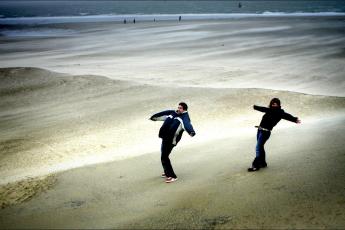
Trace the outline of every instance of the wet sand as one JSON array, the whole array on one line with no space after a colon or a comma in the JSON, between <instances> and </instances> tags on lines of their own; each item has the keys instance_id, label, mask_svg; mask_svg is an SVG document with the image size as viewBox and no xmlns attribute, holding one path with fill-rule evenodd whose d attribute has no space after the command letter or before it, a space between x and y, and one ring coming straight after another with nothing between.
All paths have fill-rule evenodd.
<instances>
[{"instance_id":1,"label":"wet sand","mask_svg":"<svg viewBox=\"0 0 345 230\"><path fill-rule=\"evenodd\" d=\"M43 37L1 37L0 67L37 67L77 75L100 75L119 80L119 79L158 85L162 84L175 87L188 86L223 88L260 88L291 91L321 95L344 96L344 45L345 40L344 17L292 17L260 18L245 19L168 22L140 22L133 24L105 23L80 23L21 26L22 33L36 31L48 31L54 35Z\"/></svg>"}]
</instances>

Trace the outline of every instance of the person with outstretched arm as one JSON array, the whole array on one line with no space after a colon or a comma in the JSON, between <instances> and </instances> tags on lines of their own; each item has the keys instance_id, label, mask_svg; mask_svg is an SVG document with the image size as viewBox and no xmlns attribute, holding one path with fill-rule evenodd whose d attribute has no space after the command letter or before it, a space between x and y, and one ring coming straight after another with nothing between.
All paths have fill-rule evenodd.
<instances>
[{"instance_id":1,"label":"person with outstretched arm","mask_svg":"<svg viewBox=\"0 0 345 230\"><path fill-rule=\"evenodd\" d=\"M177 144L181 139L183 132L185 131L192 137L196 134L191 123L190 118L188 112L188 107L186 103L180 102L177 110L168 110L157 113L150 117L150 120L155 121L164 121L164 122L159 131L159 137L162 138L161 151L161 162L163 167L164 173L160 176L164 178L166 183L170 183L176 181L177 177L174 171L170 161L169 156L172 150Z\"/></svg>"},{"instance_id":2,"label":"person with outstretched arm","mask_svg":"<svg viewBox=\"0 0 345 230\"><path fill-rule=\"evenodd\" d=\"M278 122L283 119L300 124L302 122L298 118L291 115L285 112L281 107L281 101L277 98L273 98L270 102L269 107L263 107L255 105L252 107L256 110L265 113L262 118L260 125L255 127L258 128L257 135L256 156L252 164L252 167L248 168L248 171L251 172L257 171L261 168L267 167L266 159L266 155L265 151L264 146L266 142L269 138L271 134L273 127L277 125Z\"/></svg>"}]
</instances>

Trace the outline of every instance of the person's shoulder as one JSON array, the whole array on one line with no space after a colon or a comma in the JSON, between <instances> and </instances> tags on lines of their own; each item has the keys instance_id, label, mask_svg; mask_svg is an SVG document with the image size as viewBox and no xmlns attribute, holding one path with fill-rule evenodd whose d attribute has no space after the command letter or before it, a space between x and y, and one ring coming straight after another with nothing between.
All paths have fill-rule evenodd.
<instances>
[{"instance_id":1,"label":"person's shoulder","mask_svg":"<svg viewBox=\"0 0 345 230\"><path fill-rule=\"evenodd\" d=\"M169 116L172 116L173 118L178 116L178 113L174 110L170 110L168 111L169 113L168 112Z\"/></svg>"},{"instance_id":2,"label":"person's shoulder","mask_svg":"<svg viewBox=\"0 0 345 230\"><path fill-rule=\"evenodd\" d=\"M277 113L281 116L282 116L286 113L285 112L284 110L280 108L280 109L277 110Z\"/></svg>"},{"instance_id":3,"label":"person's shoulder","mask_svg":"<svg viewBox=\"0 0 345 230\"><path fill-rule=\"evenodd\" d=\"M188 111L186 111L182 113L181 116L189 116L189 115Z\"/></svg>"},{"instance_id":4,"label":"person's shoulder","mask_svg":"<svg viewBox=\"0 0 345 230\"><path fill-rule=\"evenodd\" d=\"M187 112L183 113L182 112L181 116L183 119L187 119L190 120L189 113Z\"/></svg>"}]
</instances>

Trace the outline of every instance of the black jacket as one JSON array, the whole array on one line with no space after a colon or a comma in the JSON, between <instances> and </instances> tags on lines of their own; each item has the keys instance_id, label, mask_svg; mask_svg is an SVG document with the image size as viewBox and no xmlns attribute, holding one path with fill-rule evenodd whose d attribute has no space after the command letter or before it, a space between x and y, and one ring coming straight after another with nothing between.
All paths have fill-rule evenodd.
<instances>
[{"instance_id":1,"label":"black jacket","mask_svg":"<svg viewBox=\"0 0 345 230\"><path fill-rule=\"evenodd\" d=\"M262 118L260 125L260 127L270 130L272 130L275 125L282 119L284 119L293 122L297 122L298 118L293 116L290 114L286 113L283 109L279 108L270 108L258 106L254 105L254 109L258 111L263 112L265 113Z\"/></svg>"}]
</instances>

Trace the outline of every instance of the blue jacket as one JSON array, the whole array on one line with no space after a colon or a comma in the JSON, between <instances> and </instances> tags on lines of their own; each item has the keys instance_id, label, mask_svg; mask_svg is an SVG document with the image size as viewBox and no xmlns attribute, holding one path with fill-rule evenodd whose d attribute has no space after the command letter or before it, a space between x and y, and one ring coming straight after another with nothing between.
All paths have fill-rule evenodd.
<instances>
[{"instance_id":1,"label":"blue jacket","mask_svg":"<svg viewBox=\"0 0 345 230\"><path fill-rule=\"evenodd\" d=\"M159 137L165 140L170 141L173 145L177 145L177 144L180 140L184 131L188 132L189 135L194 136L195 132L192 125L191 124L190 118L187 111L183 112L185 113L179 114L173 110L167 110L153 115L150 119L154 121L159 121L157 120L164 121L164 122L159 132Z\"/></svg>"}]
</instances>

